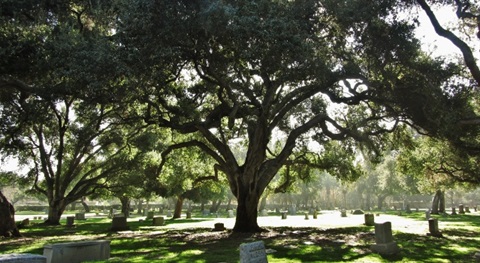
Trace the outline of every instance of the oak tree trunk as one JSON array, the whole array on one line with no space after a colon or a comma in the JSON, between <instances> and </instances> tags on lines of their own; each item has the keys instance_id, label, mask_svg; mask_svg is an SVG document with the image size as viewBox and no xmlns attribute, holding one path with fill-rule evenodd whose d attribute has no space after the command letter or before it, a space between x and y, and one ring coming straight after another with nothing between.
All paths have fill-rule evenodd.
<instances>
[{"instance_id":1,"label":"oak tree trunk","mask_svg":"<svg viewBox=\"0 0 480 263\"><path fill-rule=\"evenodd\" d=\"M441 190L437 190L433 199L432 204L431 210L431 214L435 214L444 213L445 211L445 199L444 192Z\"/></svg>"},{"instance_id":2,"label":"oak tree trunk","mask_svg":"<svg viewBox=\"0 0 480 263\"><path fill-rule=\"evenodd\" d=\"M130 198L125 196L123 196L119 198L121 202L122 208L121 206L122 214L126 217L128 218L130 215Z\"/></svg>"},{"instance_id":3,"label":"oak tree trunk","mask_svg":"<svg viewBox=\"0 0 480 263\"><path fill-rule=\"evenodd\" d=\"M7 237L20 237L21 235L16 225L14 218L15 213L13 205L6 198L0 190L0 236Z\"/></svg>"},{"instance_id":4,"label":"oak tree trunk","mask_svg":"<svg viewBox=\"0 0 480 263\"><path fill-rule=\"evenodd\" d=\"M60 220L63 213L64 212L67 205L64 199L60 199L62 200L55 200L50 202L49 204L48 213L48 217L46 221L45 220L45 224L52 225L60 225Z\"/></svg>"},{"instance_id":5,"label":"oak tree trunk","mask_svg":"<svg viewBox=\"0 0 480 263\"><path fill-rule=\"evenodd\" d=\"M239 190L237 200L238 203L236 217L236 221L233 230L235 232L243 232L247 233L256 232L261 232L262 230L258 225L257 221L258 213L258 209L257 211L260 196L257 194L255 190L251 191L245 187L239 186Z\"/></svg>"},{"instance_id":6,"label":"oak tree trunk","mask_svg":"<svg viewBox=\"0 0 480 263\"><path fill-rule=\"evenodd\" d=\"M89 213L90 212L90 208L86 202L86 197L82 197L81 199L81 203L86 213Z\"/></svg>"},{"instance_id":7,"label":"oak tree trunk","mask_svg":"<svg viewBox=\"0 0 480 263\"><path fill-rule=\"evenodd\" d=\"M184 197L179 196L176 203L175 208L173 215L173 219L181 218L181 214L183 206L184 198Z\"/></svg>"}]
</instances>

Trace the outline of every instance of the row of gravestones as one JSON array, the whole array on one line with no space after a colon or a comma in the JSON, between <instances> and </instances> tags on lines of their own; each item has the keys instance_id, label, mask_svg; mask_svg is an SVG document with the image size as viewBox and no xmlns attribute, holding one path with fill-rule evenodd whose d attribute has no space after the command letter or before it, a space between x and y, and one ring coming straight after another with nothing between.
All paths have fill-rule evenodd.
<instances>
[{"instance_id":1,"label":"row of gravestones","mask_svg":"<svg viewBox=\"0 0 480 263\"><path fill-rule=\"evenodd\" d=\"M375 224L375 240L376 244L372 245L371 248L373 251L382 255L388 255L397 254L400 250L395 241L394 243L390 222L387 222L379 224ZM267 256L265 246L263 241L257 241L255 242L241 244L239 248L240 252L240 263L268 263Z\"/></svg>"},{"instance_id":2,"label":"row of gravestones","mask_svg":"<svg viewBox=\"0 0 480 263\"><path fill-rule=\"evenodd\" d=\"M371 246L371 250L382 255L393 255L399 253L400 249L396 242L393 239L391 222L384 222L375 224L375 244ZM253 262L260 263L268 262L267 257L265 246L263 241L255 241L257 242L245 243L240 245L240 263L249 263ZM435 219L429 219L429 228L431 232L430 234L436 236L442 235L438 229L438 221ZM373 214L365 214L366 224L373 220Z\"/></svg>"}]
</instances>

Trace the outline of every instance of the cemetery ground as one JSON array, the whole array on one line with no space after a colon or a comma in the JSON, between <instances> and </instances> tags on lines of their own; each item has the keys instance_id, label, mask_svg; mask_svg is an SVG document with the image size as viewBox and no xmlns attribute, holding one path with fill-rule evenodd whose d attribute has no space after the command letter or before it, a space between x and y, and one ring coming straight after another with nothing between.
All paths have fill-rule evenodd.
<instances>
[{"instance_id":1,"label":"cemetery ground","mask_svg":"<svg viewBox=\"0 0 480 263\"><path fill-rule=\"evenodd\" d=\"M45 226L41 224L42 220L34 219L30 216L30 224L21 228L22 238L10 239L0 239L0 253L22 253L43 254L43 246L47 244L91 240L110 240L111 252L109 260L96 262L239 262L239 244L261 240L264 241L268 256L268 262L475 262L475 253L480 250L480 213L474 212L461 215L432 215L438 222L442 237L427 235L429 228L424 211L415 212L408 214L404 212L400 216L397 211L374 213L376 223L392 222L393 238L402 251L398 255L382 256L372 251L371 245L375 244L375 226L364 226L364 216L348 213L346 217L341 217L339 211L322 211L315 220L310 214L308 220L302 215L288 215L286 219L281 219L281 214L272 214L259 217L259 225L268 230L262 233L252 234L231 233L235 218L227 218L226 213L218 216L204 216L195 213L191 219L165 220L165 226L152 226L152 220L147 220L143 217L132 217L128 219L129 231L109 231L113 221L104 215L88 214L86 220L75 220L74 227L66 227L64 218L61 226ZM216 222L224 223L227 231L211 231Z\"/></svg>"}]
</instances>

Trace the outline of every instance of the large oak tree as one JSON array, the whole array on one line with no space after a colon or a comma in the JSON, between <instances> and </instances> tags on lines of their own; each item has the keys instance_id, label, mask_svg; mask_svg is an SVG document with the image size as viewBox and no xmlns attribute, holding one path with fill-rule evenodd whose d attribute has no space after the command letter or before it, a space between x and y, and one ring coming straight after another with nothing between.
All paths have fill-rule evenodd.
<instances>
[{"instance_id":1,"label":"large oak tree","mask_svg":"<svg viewBox=\"0 0 480 263\"><path fill-rule=\"evenodd\" d=\"M441 88L453 73L453 69L420 54L418 41L413 38L413 25L396 15L399 7L395 1L211 1L135 1L120 17L121 24L117 36L125 52L122 56L131 68L131 84L143 109L134 113L149 123L172 129L180 133L197 135L199 139L180 142L172 147L199 147L214 158L217 170L226 175L230 187L238 202L235 231L258 231L257 208L260 196L282 167L289 163L306 163L325 169L341 177L358 177L352 158L355 146L378 146L382 133L392 130L399 122L413 120L421 124L426 113L434 108L423 108L435 94L437 104L448 103ZM238 158L232 151L233 142L244 142L246 158ZM332 141L342 141L339 147L332 147ZM457 118L454 111L444 118ZM303 158L308 151L314 158Z\"/></svg>"}]
</instances>

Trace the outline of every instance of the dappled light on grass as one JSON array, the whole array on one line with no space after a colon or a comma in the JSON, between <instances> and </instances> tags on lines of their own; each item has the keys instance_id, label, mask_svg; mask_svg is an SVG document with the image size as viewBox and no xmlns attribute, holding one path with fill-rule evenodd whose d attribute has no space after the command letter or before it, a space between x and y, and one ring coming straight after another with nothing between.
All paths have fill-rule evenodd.
<instances>
[{"instance_id":1,"label":"dappled light on grass","mask_svg":"<svg viewBox=\"0 0 480 263\"><path fill-rule=\"evenodd\" d=\"M264 241L269 262L473 262L473 256L480 246L480 239L477 234L480 230L480 218L477 214L450 216L436 216L440 222L440 230L445 237L441 238L427 236L428 223L423 212L415 212L410 215L394 217L399 220L405 217L407 221L396 221L411 225L405 229L414 232L393 231L394 239L401 248L401 253L393 256L382 256L372 252L370 246L375 243L374 227L361 225L349 227L321 228L307 227L267 227L266 232L250 234L246 233L234 233L230 230L215 232L210 228L175 228L175 224L159 227L152 226L152 222L131 218L128 223L130 230L118 232L109 231L112 219L98 218L75 221L75 227L68 229L65 225L51 226L34 223L21 230L24 237L17 239L0 239L0 253L29 253L42 254L44 245L48 243L70 242L80 240L89 240L102 239L111 240L111 259L107 262L164 262L168 263L187 262L239 262L239 244L260 240ZM166 220L167 223L175 221L182 225L192 220Z\"/></svg>"}]
</instances>

